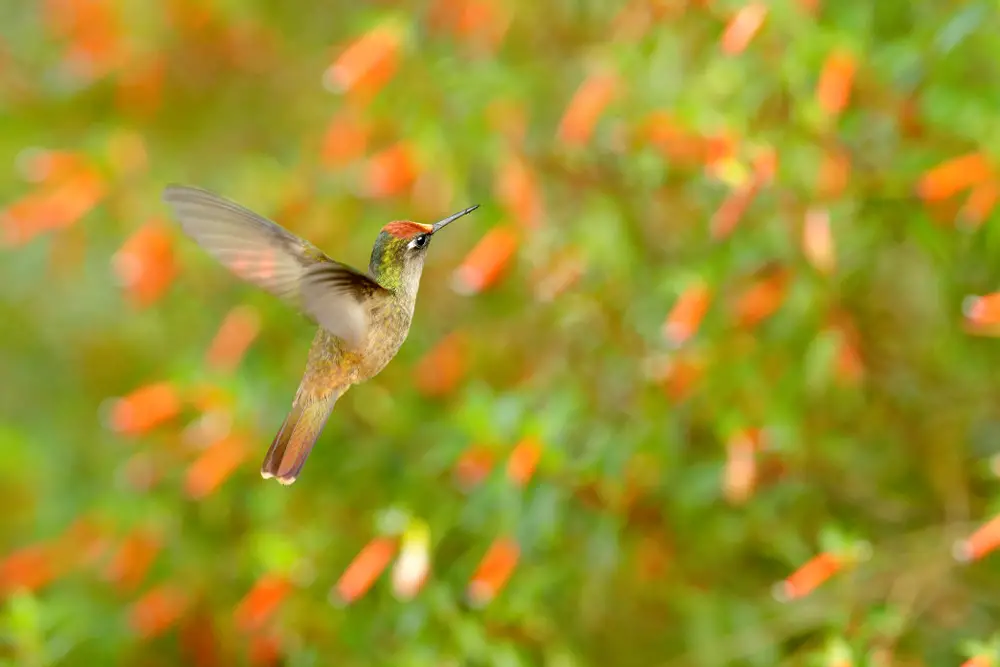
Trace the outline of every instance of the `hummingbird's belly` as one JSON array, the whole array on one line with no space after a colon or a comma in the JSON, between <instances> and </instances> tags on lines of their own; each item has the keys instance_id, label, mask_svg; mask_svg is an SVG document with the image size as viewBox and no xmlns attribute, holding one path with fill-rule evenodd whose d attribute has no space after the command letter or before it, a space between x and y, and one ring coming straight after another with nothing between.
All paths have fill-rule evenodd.
<instances>
[{"instance_id":1,"label":"hummingbird's belly","mask_svg":"<svg viewBox=\"0 0 1000 667\"><path fill-rule=\"evenodd\" d=\"M335 388L364 382L381 372L398 352L408 333L409 319L405 313L394 313L370 324L367 340L363 349L358 351L347 349L342 340L323 328L318 330L311 347L302 389L315 396L325 395Z\"/></svg>"},{"instance_id":2,"label":"hummingbird's belly","mask_svg":"<svg viewBox=\"0 0 1000 667\"><path fill-rule=\"evenodd\" d=\"M373 312L372 322L369 327L366 349L359 367L359 378L356 382L362 382L373 377L384 369L397 353L407 336L410 322L410 315L403 309L393 307Z\"/></svg>"}]
</instances>

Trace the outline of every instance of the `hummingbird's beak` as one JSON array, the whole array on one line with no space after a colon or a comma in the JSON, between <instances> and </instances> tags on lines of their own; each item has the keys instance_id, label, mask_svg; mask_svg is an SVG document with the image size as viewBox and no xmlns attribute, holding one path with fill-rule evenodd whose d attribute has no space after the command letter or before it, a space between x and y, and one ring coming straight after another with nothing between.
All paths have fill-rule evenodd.
<instances>
[{"instance_id":1,"label":"hummingbird's beak","mask_svg":"<svg viewBox=\"0 0 1000 667\"><path fill-rule=\"evenodd\" d=\"M455 220L468 214L477 209L480 206L477 204L465 209L446 218L432 225L431 235L432 235Z\"/></svg>"}]
</instances>

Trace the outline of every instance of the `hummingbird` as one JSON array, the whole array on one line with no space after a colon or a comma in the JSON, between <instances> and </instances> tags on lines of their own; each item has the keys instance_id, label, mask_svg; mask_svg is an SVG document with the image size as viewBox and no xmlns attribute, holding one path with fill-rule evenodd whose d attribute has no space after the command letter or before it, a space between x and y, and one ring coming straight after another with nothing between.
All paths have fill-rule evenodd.
<instances>
[{"instance_id":1,"label":"hummingbird","mask_svg":"<svg viewBox=\"0 0 1000 667\"><path fill-rule=\"evenodd\" d=\"M309 350L306 367L290 410L265 455L260 471L264 479L273 478L285 486L294 483L339 398L354 384L360 384L376 376L395 356L408 335L426 255L433 236L450 223L478 209L478 203L430 225L402 219L384 225L375 240L366 273L330 258L321 250L272 221L236 203L204 189L174 184L165 187L162 200L170 207L184 233L238 277L273 294L294 307L319 327Z\"/></svg>"}]
</instances>

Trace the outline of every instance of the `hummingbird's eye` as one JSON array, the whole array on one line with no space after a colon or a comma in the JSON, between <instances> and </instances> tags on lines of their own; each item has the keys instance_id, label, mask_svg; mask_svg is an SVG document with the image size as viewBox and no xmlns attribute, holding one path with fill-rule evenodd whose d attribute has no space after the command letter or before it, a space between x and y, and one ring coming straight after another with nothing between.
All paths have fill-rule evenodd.
<instances>
[{"instance_id":1,"label":"hummingbird's eye","mask_svg":"<svg viewBox=\"0 0 1000 667\"><path fill-rule=\"evenodd\" d=\"M411 241L410 246L412 248L417 248L417 249L425 247L429 239L429 236L425 234L422 234L417 236Z\"/></svg>"}]
</instances>

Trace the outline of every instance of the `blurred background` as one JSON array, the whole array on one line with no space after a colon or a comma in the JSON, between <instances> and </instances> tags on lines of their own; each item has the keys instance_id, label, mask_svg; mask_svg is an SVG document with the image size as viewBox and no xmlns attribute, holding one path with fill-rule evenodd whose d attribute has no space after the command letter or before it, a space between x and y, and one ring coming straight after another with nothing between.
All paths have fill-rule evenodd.
<instances>
[{"instance_id":1,"label":"blurred background","mask_svg":"<svg viewBox=\"0 0 1000 667\"><path fill-rule=\"evenodd\" d=\"M1000 238L995 212L1000 152L1000 23L993 1L661 0L429 0L425 2L42 0L0 6L0 596L0 656L4 665L336 665L451 666L996 665L998 502L1000 315ZM483 206L434 242L409 339L385 372L341 398L297 484L286 488L259 478L259 463L292 402L315 327L280 301L239 281L183 235L159 199L170 181L206 187L277 221L344 262L364 268L379 227L396 218L431 222L476 202Z\"/></svg>"}]
</instances>

